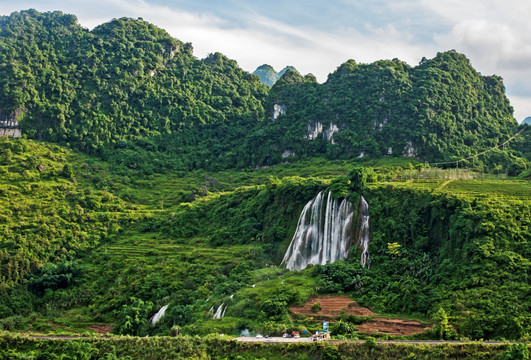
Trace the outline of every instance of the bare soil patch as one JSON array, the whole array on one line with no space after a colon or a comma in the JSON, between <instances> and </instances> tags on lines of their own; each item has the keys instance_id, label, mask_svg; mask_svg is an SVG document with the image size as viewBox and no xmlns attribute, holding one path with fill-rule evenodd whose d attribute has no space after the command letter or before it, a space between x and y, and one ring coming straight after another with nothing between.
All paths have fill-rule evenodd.
<instances>
[{"instance_id":1,"label":"bare soil patch","mask_svg":"<svg viewBox=\"0 0 531 360\"><path fill-rule=\"evenodd\" d=\"M359 332L369 334L374 334L378 333L387 334L395 336L410 336L424 331L430 329L430 327L418 321L401 319L393 319L377 317L360 325L356 330Z\"/></svg>"},{"instance_id":2,"label":"bare soil patch","mask_svg":"<svg viewBox=\"0 0 531 360\"><path fill-rule=\"evenodd\" d=\"M353 315L359 317L373 317L372 320L367 321L357 327L355 331L368 334L374 334L378 333L396 336L408 336L420 333L431 327L415 320L397 319L392 319L381 317L376 317L376 313L367 308L360 306L356 301L352 300L346 296L323 296L309 299L303 306L296 306L289 308L294 314L315 317L321 319L333 320L339 316L344 309L345 315ZM314 313L311 309L316 302L320 302L321 310Z\"/></svg>"},{"instance_id":3,"label":"bare soil patch","mask_svg":"<svg viewBox=\"0 0 531 360\"><path fill-rule=\"evenodd\" d=\"M294 306L289 309L294 313L309 316L315 316L335 318L340 315L342 310L345 310L345 315L352 315L360 317L372 316L377 315L369 309L360 306L357 302L352 300L346 296L337 296L335 297L319 297L310 299L302 306ZM311 309L312 305L317 302L320 302L321 310L315 313Z\"/></svg>"},{"instance_id":4,"label":"bare soil patch","mask_svg":"<svg viewBox=\"0 0 531 360\"><path fill-rule=\"evenodd\" d=\"M113 324L96 324L85 327L87 330L91 330L99 334L108 334L110 333L113 326Z\"/></svg>"}]
</instances>

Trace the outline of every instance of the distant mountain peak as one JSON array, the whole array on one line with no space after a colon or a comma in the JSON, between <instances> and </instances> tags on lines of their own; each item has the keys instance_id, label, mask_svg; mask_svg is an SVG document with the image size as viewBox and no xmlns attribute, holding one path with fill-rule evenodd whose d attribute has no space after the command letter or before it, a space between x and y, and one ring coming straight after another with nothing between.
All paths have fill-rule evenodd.
<instances>
[{"instance_id":1,"label":"distant mountain peak","mask_svg":"<svg viewBox=\"0 0 531 360\"><path fill-rule=\"evenodd\" d=\"M531 116L530 116L526 118L522 121L521 125L522 125L526 124L531 125Z\"/></svg>"},{"instance_id":2,"label":"distant mountain peak","mask_svg":"<svg viewBox=\"0 0 531 360\"><path fill-rule=\"evenodd\" d=\"M260 77L261 82L266 85L271 87L279 80L286 71L291 70L298 73L295 67L291 66L287 66L277 73L272 66L267 64L263 64L256 69L253 73L254 74Z\"/></svg>"}]
</instances>

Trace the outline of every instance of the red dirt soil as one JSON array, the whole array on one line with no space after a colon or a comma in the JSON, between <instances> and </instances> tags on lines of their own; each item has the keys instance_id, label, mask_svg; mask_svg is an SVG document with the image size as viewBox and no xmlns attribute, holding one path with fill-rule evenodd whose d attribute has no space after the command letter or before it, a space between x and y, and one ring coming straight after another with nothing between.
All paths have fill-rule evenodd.
<instances>
[{"instance_id":1,"label":"red dirt soil","mask_svg":"<svg viewBox=\"0 0 531 360\"><path fill-rule=\"evenodd\" d=\"M376 317L372 320L364 323L357 327L355 331L368 334L377 334L375 333L387 334L397 336L410 336L414 334L420 333L430 329L430 326L424 325L418 321L401 319L393 319Z\"/></svg>"},{"instance_id":2,"label":"red dirt soil","mask_svg":"<svg viewBox=\"0 0 531 360\"><path fill-rule=\"evenodd\" d=\"M369 309L360 306L357 302L350 299L346 296L337 296L335 297L321 297L309 299L304 306L296 306L289 308L294 314L324 318L328 318L332 320L340 315L343 309L346 315L353 315L359 317L368 317L378 315ZM356 331L368 334L382 333L397 336L408 336L422 332L430 328L430 327L423 324L418 321L401 319L392 319L380 317L375 317L371 320L366 322L356 328ZM321 310L315 313L310 309L315 302L320 302Z\"/></svg>"},{"instance_id":3,"label":"red dirt soil","mask_svg":"<svg viewBox=\"0 0 531 360\"><path fill-rule=\"evenodd\" d=\"M336 297L321 297L309 299L303 307L291 307L290 309L293 313L311 316L336 317L340 315L342 310L345 310L345 315L354 315L360 317L373 316L377 314L368 309L360 306L354 301L345 296L338 296ZM321 310L316 313L312 312L311 307L315 302L319 302L321 306Z\"/></svg>"},{"instance_id":4,"label":"red dirt soil","mask_svg":"<svg viewBox=\"0 0 531 360\"><path fill-rule=\"evenodd\" d=\"M113 324L94 324L96 325L87 326L86 329L94 331L95 333L102 334L109 334L113 326Z\"/></svg>"}]
</instances>

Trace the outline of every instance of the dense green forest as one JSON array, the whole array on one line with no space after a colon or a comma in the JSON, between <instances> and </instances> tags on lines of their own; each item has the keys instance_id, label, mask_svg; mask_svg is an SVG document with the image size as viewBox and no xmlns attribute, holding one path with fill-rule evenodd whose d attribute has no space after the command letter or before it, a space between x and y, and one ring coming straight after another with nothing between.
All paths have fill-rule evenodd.
<instances>
[{"instance_id":1,"label":"dense green forest","mask_svg":"<svg viewBox=\"0 0 531 360\"><path fill-rule=\"evenodd\" d=\"M427 329L412 336L419 339L504 339L528 341L531 332L530 245L531 208L530 159L530 132L526 125L517 126L500 77L478 74L465 56L449 50L414 67L395 59L366 64L346 61L320 85L312 74L303 75L286 68L271 88L218 52L197 60L192 47L141 19L118 18L89 30L80 26L73 15L26 10L0 18L0 116L19 120L24 136L18 139L0 137L0 330L88 334L98 325L120 336L238 334L243 331L276 335L299 329L313 333L328 319L336 339L368 339L368 345L269 347L270 359L304 354L307 358L343 358L366 355L373 358L435 358L444 356L509 359L528 348L506 346L484 349L479 345L440 348L379 346L359 328L377 316L319 315L319 304L311 317L297 314L291 309L319 296L345 296L381 316L416 320ZM371 268L360 266L360 250L354 246L346 259L322 265L313 264L300 271L289 271L280 265L305 205L324 189L357 205L362 195L369 204ZM114 358L127 358L138 345L150 356L157 342L83 340L73 343L40 342L3 334L0 357L24 358L31 353L52 359L60 349L93 359L112 345ZM167 348L191 358L253 358L265 348L210 339L184 338ZM154 325L149 319L166 305L166 314ZM385 332L373 335L381 340L393 337Z\"/></svg>"},{"instance_id":2,"label":"dense green forest","mask_svg":"<svg viewBox=\"0 0 531 360\"><path fill-rule=\"evenodd\" d=\"M453 51L439 54L432 60L423 59L416 68L396 59L376 62L371 64L359 64L352 60L341 65L324 84L318 84L312 75L303 77L295 73L287 73L270 91L265 107L273 120L254 133L248 141L260 158L252 160L260 164L277 162L283 159L301 158L323 154L332 159L371 156L375 157L395 155L417 157L431 163L463 159L500 144L516 132L517 124L512 116L513 111L505 95L505 90L501 78L494 76L483 76L474 70L466 57ZM482 157L461 162L461 166L482 170L501 164L514 175L527 168L525 151L517 148L513 151L500 151L489 153ZM520 144L525 144L524 140L519 138Z\"/></svg>"},{"instance_id":3,"label":"dense green forest","mask_svg":"<svg viewBox=\"0 0 531 360\"><path fill-rule=\"evenodd\" d=\"M270 89L259 78L240 69L235 62L216 52L201 60L194 57L192 45L173 38L164 31L140 19L115 19L90 31L78 25L76 17L59 12L43 13L28 9L0 18L0 114L20 120L23 131L28 137L61 143L113 162L121 171L140 169L145 173L197 169L215 170L267 165L306 158L321 154L331 158L354 158L360 156L413 156L428 162L442 162L462 159L501 144L518 130L501 78L494 76L483 76L473 69L466 57L453 51L442 53L413 67L396 59L361 65L351 60L339 66L324 84L318 84L312 75L302 76L289 66L278 73L265 64L256 71L266 77L283 78ZM507 148L461 163L465 167L486 171L501 167L508 173L517 174L529 167L528 147L519 137Z\"/></svg>"},{"instance_id":4,"label":"dense green forest","mask_svg":"<svg viewBox=\"0 0 531 360\"><path fill-rule=\"evenodd\" d=\"M172 38L164 31L140 19L116 19L89 31L78 25L75 17L57 12L45 13L29 10L0 18L0 65L1 111L6 114L17 114L24 132L30 137L67 144L86 152L114 159L121 165L131 168L142 167L143 171L171 169L184 170L208 166L229 168L236 166L235 144L263 117L263 101L267 95L267 87L256 77L240 69L235 62L216 52L201 61L192 56L192 46Z\"/></svg>"}]
</instances>

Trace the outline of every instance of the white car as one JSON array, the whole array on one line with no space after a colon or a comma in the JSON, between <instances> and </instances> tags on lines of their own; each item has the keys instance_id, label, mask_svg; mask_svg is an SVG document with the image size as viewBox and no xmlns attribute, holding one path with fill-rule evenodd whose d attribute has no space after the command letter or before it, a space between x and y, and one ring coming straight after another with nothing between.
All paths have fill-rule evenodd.
<instances>
[{"instance_id":1,"label":"white car","mask_svg":"<svg viewBox=\"0 0 531 360\"><path fill-rule=\"evenodd\" d=\"M256 338L263 338L263 335L259 334L258 335L257 333Z\"/></svg>"}]
</instances>

